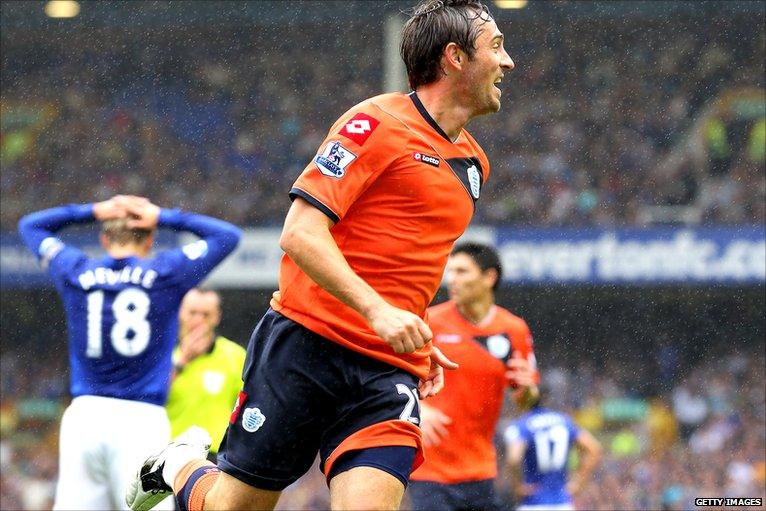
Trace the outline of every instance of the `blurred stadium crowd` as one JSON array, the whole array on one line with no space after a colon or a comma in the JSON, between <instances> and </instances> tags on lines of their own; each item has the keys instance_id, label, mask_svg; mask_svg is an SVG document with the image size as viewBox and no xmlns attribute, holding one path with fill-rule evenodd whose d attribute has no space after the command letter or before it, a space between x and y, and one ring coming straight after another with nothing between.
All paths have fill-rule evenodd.
<instances>
[{"instance_id":1,"label":"blurred stadium crowd","mask_svg":"<svg viewBox=\"0 0 766 511\"><path fill-rule=\"evenodd\" d=\"M343 28L350 38L328 37L319 23L293 27L287 37L283 27L219 28L90 28L77 31L8 29L3 34L0 140L0 230L13 231L21 214L66 202L92 202L120 193L144 194L160 205L186 208L246 226L279 225L286 211L289 186L315 153L328 125L353 103L381 92L383 36L379 26L351 25ZM503 81L503 114L481 119L468 127L486 150L494 167L491 182L476 209L476 224L535 226L639 226L655 220L646 210L666 206L693 210L692 221L708 225L766 223L765 115L743 116L709 108L718 97L753 89L762 97L766 86L763 21L747 14L712 19L702 11L697 17L570 20L526 19L503 27L507 49L517 66ZM594 481L576 503L579 509L692 509L694 497L766 496L766 402L762 343L753 352L720 350L686 368L670 343L657 345L653 370L627 365L633 338L607 332L611 346L626 357L604 365L568 354L539 359L550 404L568 411L604 443L606 455ZM67 398L67 359L55 333L25 330L24 337L47 346L42 350L4 344L0 366L0 509L50 509L56 476L58 423ZM326 509L328 500L324 480L316 470L284 494L281 509ZM675 160L672 156L689 136L702 142ZM497 482L508 499L509 481L504 472ZM726 328L746 328L733 313ZM661 385L646 385L655 373ZM512 410L505 410L503 425L512 418Z\"/></svg>"},{"instance_id":2,"label":"blurred stadium crowd","mask_svg":"<svg viewBox=\"0 0 766 511\"><path fill-rule=\"evenodd\" d=\"M569 411L580 425L589 428L605 446L605 458L593 481L576 501L577 509L693 509L693 498L731 496L766 497L766 390L763 386L765 359L762 349L749 353L713 354L686 371L665 373L664 392L658 395L641 395L628 383L635 368L613 363L605 369L583 361L575 369L563 366L543 368L543 383L550 406ZM0 374L0 388L4 397L1 411L2 417L0 509L50 509L57 470L57 438L59 417L67 399L65 361L51 350L52 356L34 361L35 371L28 371L28 360L20 354L3 356ZM278 509L328 509L328 495L323 476L316 468L285 493ZM510 502L510 482L500 457L501 469L497 484L502 495ZM506 409L501 422L501 430L513 417L512 409Z\"/></svg>"},{"instance_id":3,"label":"blurred stadium crowd","mask_svg":"<svg viewBox=\"0 0 766 511\"><path fill-rule=\"evenodd\" d=\"M380 27L348 26L354 40L324 37L322 24L297 27L301 45L268 25L257 30L234 29L223 38L216 29L94 29L75 32L28 31L4 37L2 108L2 229L11 229L28 208L104 199L117 192L148 195L158 204L192 208L245 226L279 224L287 208L286 192L298 173L314 154L326 128L347 106L381 91L383 42ZM709 103L727 92L751 88L764 94L764 35L753 16L741 15L714 20L702 16L661 21L645 19L557 22L541 20L521 21L505 27L508 50L518 67L504 80L504 114L477 121L471 128L493 161L492 185L479 203L475 222L490 224L543 225L642 225L655 219L645 211L654 206L692 206L694 223L761 223L766 219L764 169L764 115L743 119L724 112L710 117L700 128L704 144L673 167L665 164L672 150L688 136Z\"/></svg>"}]
</instances>

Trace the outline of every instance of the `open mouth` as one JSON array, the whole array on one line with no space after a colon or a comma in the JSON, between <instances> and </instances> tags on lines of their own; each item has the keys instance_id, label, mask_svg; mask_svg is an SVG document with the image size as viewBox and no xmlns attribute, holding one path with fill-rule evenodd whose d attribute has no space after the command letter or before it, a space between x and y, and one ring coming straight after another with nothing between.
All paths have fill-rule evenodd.
<instances>
[{"instance_id":1,"label":"open mouth","mask_svg":"<svg viewBox=\"0 0 766 511\"><path fill-rule=\"evenodd\" d=\"M501 83L503 77L501 76L495 80L493 85L496 90L501 94L501 91L498 85Z\"/></svg>"}]
</instances>

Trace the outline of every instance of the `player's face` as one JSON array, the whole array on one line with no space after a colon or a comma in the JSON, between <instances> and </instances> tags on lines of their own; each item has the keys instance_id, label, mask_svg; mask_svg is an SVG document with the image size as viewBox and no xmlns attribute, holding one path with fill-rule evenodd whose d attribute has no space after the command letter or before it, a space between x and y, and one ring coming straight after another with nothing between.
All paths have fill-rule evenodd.
<instances>
[{"instance_id":1,"label":"player's face","mask_svg":"<svg viewBox=\"0 0 766 511\"><path fill-rule=\"evenodd\" d=\"M450 299L454 301L459 305L466 305L476 301L491 297L494 280L494 271L482 271L472 257L464 253L459 253L449 257L446 268L446 282Z\"/></svg>"},{"instance_id":2,"label":"player's face","mask_svg":"<svg viewBox=\"0 0 766 511\"><path fill-rule=\"evenodd\" d=\"M464 92L463 96L468 98L475 116L495 112L500 109L501 90L496 86L506 73L514 68L514 63L504 48L503 43L504 39L494 20L490 19L482 24L482 30L476 41L476 50L473 58L467 60L464 66L463 85ZM481 23L478 19L475 23Z\"/></svg>"},{"instance_id":3,"label":"player's face","mask_svg":"<svg viewBox=\"0 0 766 511\"><path fill-rule=\"evenodd\" d=\"M211 334L220 321L220 305L218 297L214 292L202 293L196 290L190 290L183 299L179 314L181 334L183 336L191 330L205 324L207 332Z\"/></svg>"}]
</instances>

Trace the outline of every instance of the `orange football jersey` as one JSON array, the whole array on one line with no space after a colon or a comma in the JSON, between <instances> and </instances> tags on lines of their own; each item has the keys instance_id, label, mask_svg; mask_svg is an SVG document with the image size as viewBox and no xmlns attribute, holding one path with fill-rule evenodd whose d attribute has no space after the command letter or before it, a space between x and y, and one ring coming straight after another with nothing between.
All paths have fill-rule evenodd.
<instances>
[{"instance_id":1,"label":"orange football jersey","mask_svg":"<svg viewBox=\"0 0 766 511\"><path fill-rule=\"evenodd\" d=\"M525 321L495 304L480 325L469 322L458 310L454 302L448 301L428 309L430 325L434 334L434 345L439 347L446 356L460 365L459 370L446 372L444 389L436 396L428 398L426 402L451 418L452 423L446 426L449 433L439 445L425 447L425 462L411 475L413 480L450 484L495 478L497 470L493 437L504 399L504 392L509 383L505 376L506 362L516 352L527 358L536 368L531 333Z\"/></svg>"},{"instance_id":2,"label":"orange football jersey","mask_svg":"<svg viewBox=\"0 0 766 511\"><path fill-rule=\"evenodd\" d=\"M489 164L483 151L465 129L453 143L428 113L415 93L391 93L368 99L349 110L334 124L316 156L296 181L289 195L307 200L336 222L330 232L352 269L389 303L423 317L440 284L445 264L454 241L463 234L472 217L476 201L489 174ZM430 344L411 354L396 354L370 327L361 315L322 289L285 254L280 264L279 289L270 303L274 309L320 335L356 351L409 371L422 379L428 375Z\"/></svg>"}]
</instances>

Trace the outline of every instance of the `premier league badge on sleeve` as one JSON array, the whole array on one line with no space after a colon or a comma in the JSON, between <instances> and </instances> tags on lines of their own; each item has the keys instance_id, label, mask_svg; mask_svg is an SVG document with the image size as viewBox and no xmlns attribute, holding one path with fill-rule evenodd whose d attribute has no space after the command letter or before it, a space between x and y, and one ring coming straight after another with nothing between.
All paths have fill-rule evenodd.
<instances>
[{"instance_id":1,"label":"premier league badge on sleeve","mask_svg":"<svg viewBox=\"0 0 766 511\"><path fill-rule=\"evenodd\" d=\"M321 153L315 157L315 162L320 172L324 175L336 178L342 178L345 174L346 167L356 158L356 155L341 145L340 141L330 141Z\"/></svg>"}]
</instances>

